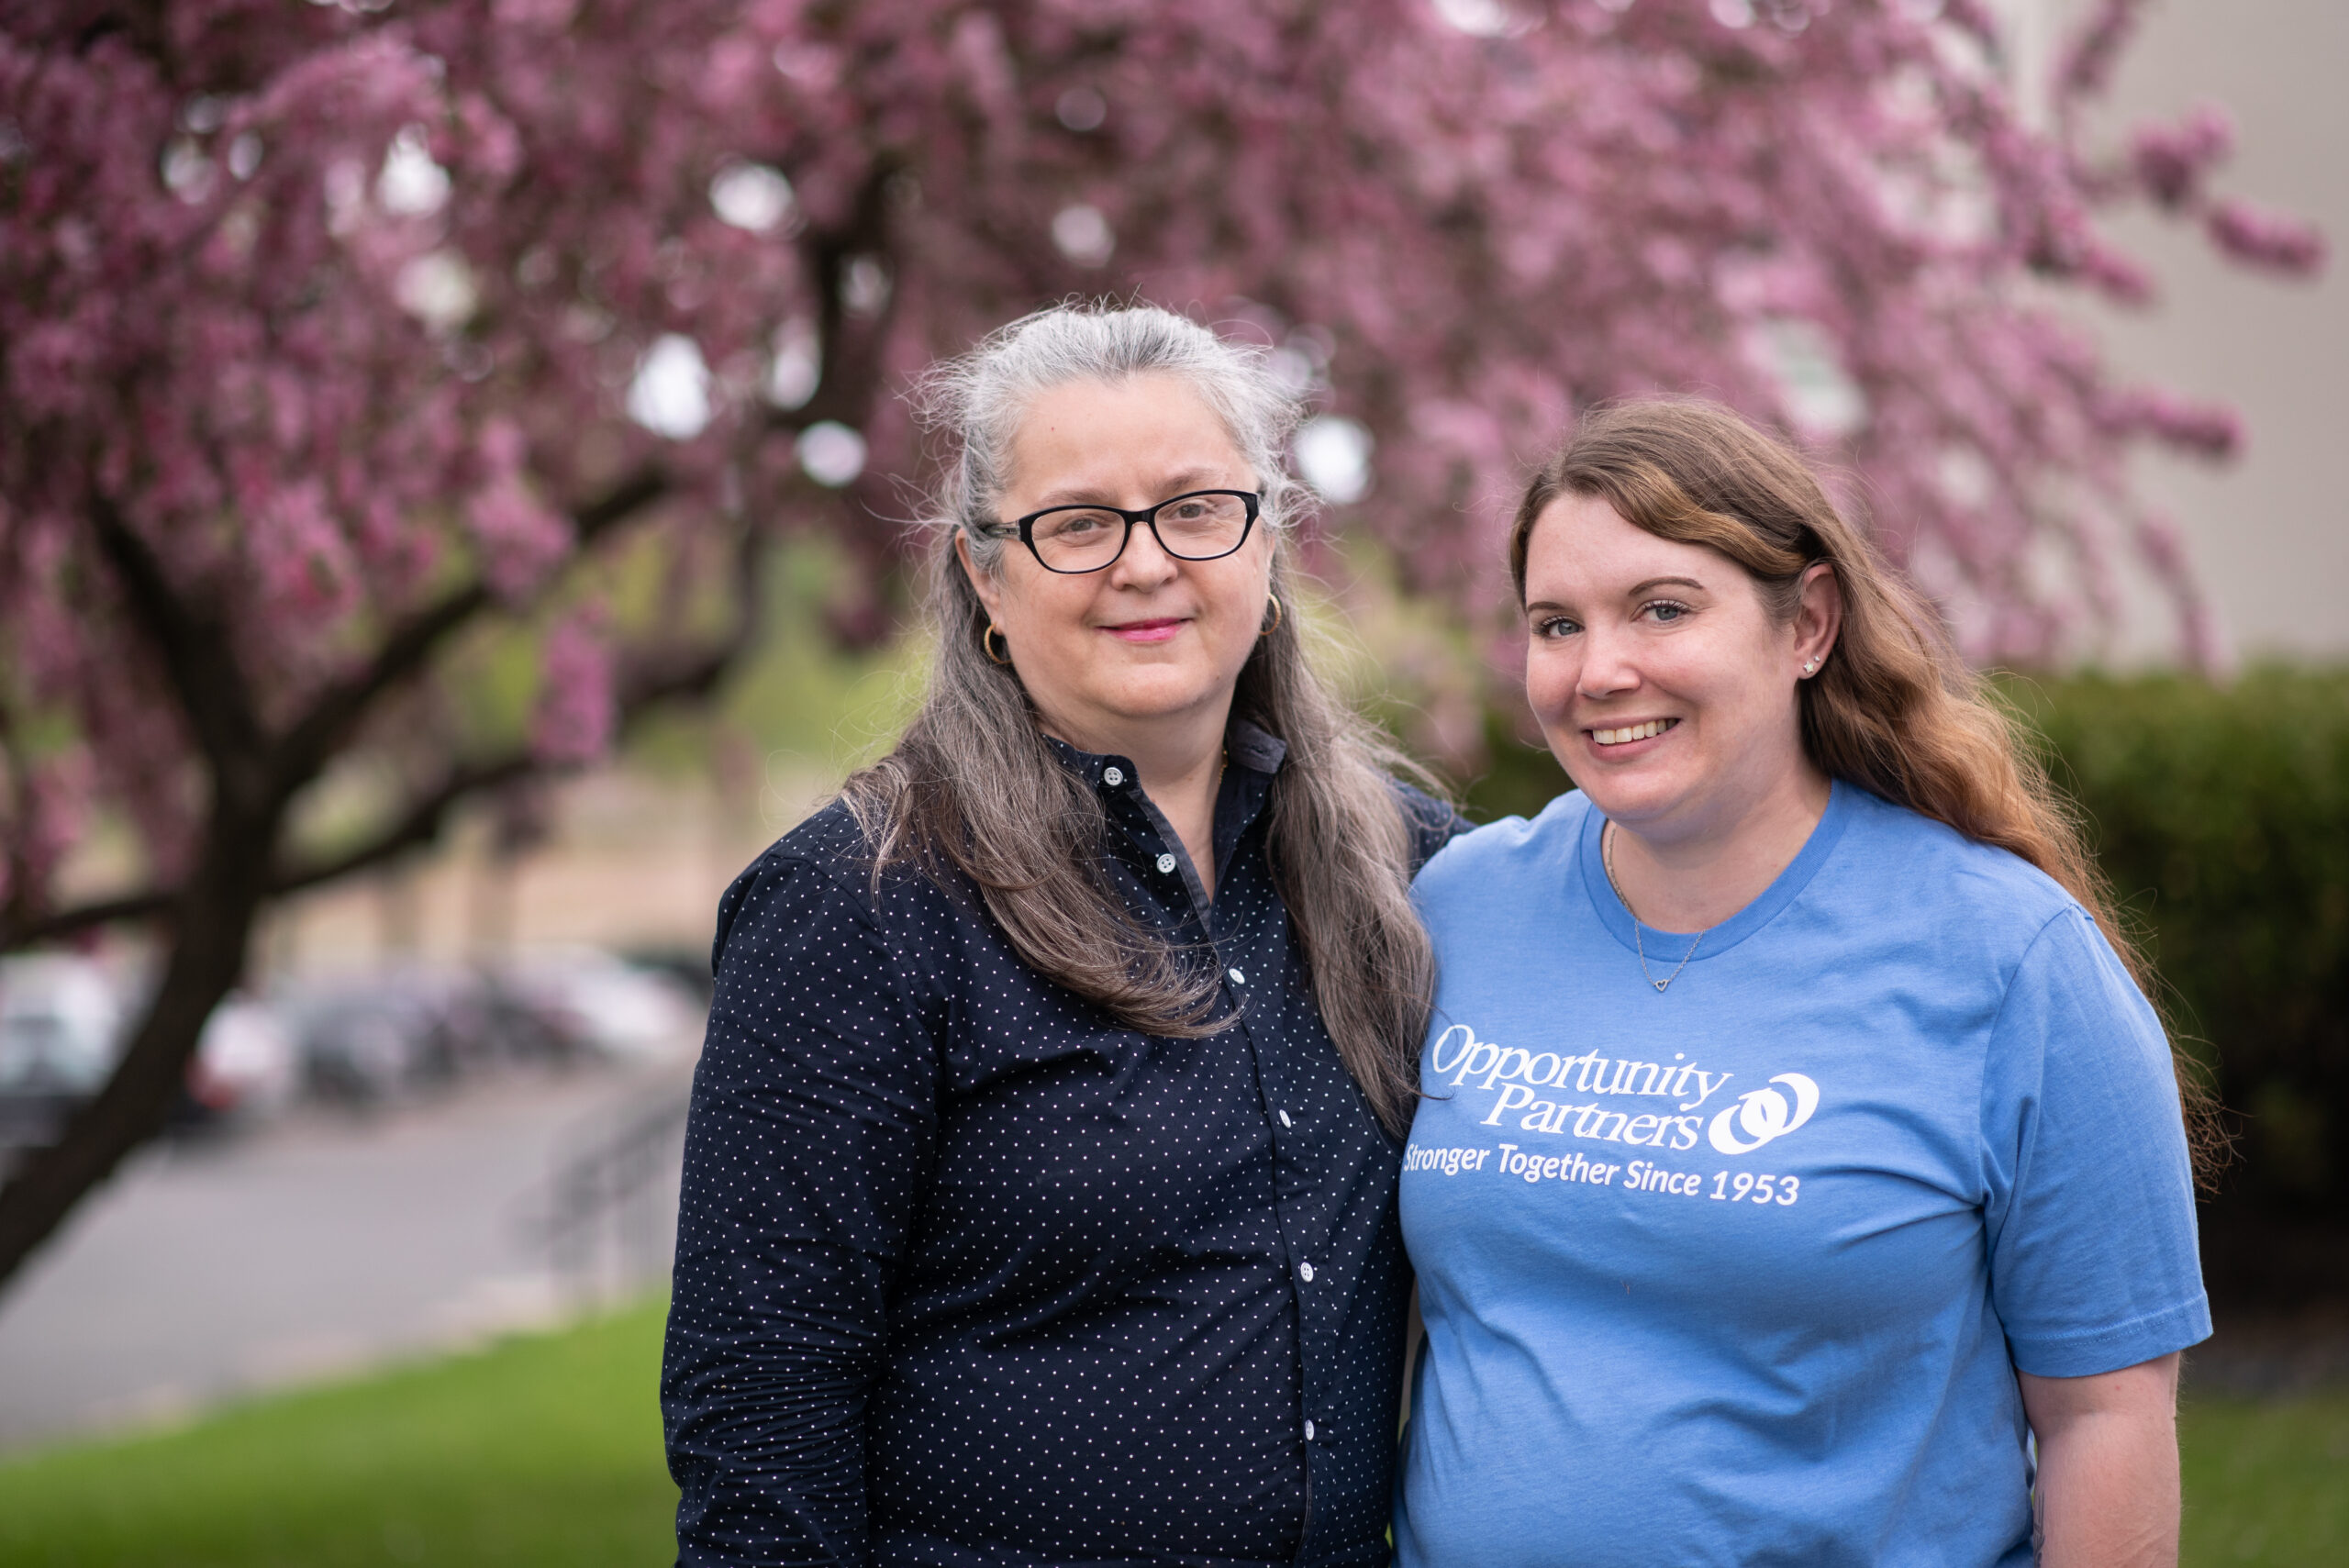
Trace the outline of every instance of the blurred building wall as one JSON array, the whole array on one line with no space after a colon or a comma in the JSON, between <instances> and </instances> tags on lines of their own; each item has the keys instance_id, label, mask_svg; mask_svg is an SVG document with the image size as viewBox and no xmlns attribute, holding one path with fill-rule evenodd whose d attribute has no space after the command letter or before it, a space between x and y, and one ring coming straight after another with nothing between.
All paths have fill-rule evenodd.
<instances>
[{"instance_id":1,"label":"blurred building wall","mask_svg":"<svg viewBox=\"0 0 2349 1568\"><path fill-rule=\"evenodd\" d=\"M2341 0L2160 0L2128 54L2099 132L2112 145L2140 117L2173 115L2204 99L2222 104L2239 128L2238 154L2219 175L2219 189L2315 219L2327 232L2332 262L2314 283L2271 280L2223 263L2199 232L2135 215L2115 225L2116 239L2155 271L2164 296L2146 315L2091 313L2115 363L2128 371L2237 406L2248 424L2248 450L2234 464L2214 467L2151 455L2141 465L2143 493L2180 522L2226 644L2240 658L2276 653L2335 660L2349 658L2349 96L2341 81L2349 61L2349 5ZM2160 657L2168 627L2151 594L2139 593L2116 652L2126 662ZM2084 9L2080 0L2021 0L2041 14L2024 36L2043 49L2058 26Z\"/></svg>"}]
</instances>

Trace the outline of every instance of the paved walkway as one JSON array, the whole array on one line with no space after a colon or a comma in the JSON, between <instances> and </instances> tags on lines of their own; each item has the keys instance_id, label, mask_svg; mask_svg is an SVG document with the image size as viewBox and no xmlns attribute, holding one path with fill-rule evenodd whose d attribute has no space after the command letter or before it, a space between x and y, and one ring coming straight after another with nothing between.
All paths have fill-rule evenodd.
<instances>
[{"instance_id":1,"label":"paved walkway","mask_svg":"<svg viewBox=\"0 0 2349 1568\"><path fill-rule=\"evenodd\" d=\"M236 1140L156 1149L88 1203L0 1298L0 1448L75 1432L168 1420L237 1393L329 1375L560 1318L580 1296L553 1273L532 1222L545 1212L554 1170L637 1107L677 1094L688 1069L677 1065L495 1081L367 1122L311 1111ZM651 1206L673 1209L674 1175Z\"/></svg>"}]
</instances>

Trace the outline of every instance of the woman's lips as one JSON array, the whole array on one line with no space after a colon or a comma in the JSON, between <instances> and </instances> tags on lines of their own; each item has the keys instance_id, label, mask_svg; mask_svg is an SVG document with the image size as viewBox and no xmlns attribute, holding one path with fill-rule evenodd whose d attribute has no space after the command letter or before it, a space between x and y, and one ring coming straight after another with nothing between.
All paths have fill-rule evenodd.
<instances>
[{"instance_id":1,"label":"woman's lips","mask_svg":"<svg viewBox=\"0 0 2349 1568\"><path fill-rule=\"evenodd\" d=\"M1186 623L1182 618L1169 617L1104 626L1101 629L1129 643L1159 643L1172 639Z\"/></svg>"}]
</instances>

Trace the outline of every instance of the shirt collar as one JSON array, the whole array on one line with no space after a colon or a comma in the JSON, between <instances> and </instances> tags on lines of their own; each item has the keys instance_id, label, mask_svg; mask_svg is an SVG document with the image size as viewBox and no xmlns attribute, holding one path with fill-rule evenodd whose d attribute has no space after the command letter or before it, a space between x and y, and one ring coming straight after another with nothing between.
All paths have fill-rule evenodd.
<instances>
[{"instance_id":1,"label":"shirt collar","mask_svg":"<svg viewBox=\"0 0 2349 1568\"><path fill-rule=\"evenodd\" d=\"M1286 759L1286 742L1246 719L1234 717L1228 725L1224 745L1230 765L1268 776L1278 773ZM1086 753L1048 734L1044 740L1062 765L1097 787L1138 788L1136 769L1130 759L1117 753ZM1113 768L1119 776L1113 780L1108 776Z\"/></svg>"}]
</instances>

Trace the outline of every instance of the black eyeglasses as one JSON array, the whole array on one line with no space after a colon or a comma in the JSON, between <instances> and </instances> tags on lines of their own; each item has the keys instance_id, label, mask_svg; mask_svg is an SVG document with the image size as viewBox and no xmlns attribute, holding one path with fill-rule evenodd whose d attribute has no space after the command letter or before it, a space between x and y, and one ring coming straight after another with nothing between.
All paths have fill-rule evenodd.
<instances>
[{"instance_id":1,"label":"black eyeglasses","mask_svg":"<svg viewBox=\"0 0 2349 1568\"><path fill-rule=\"evenodd\" d=\"M1167 555L1185 561L1209 561L1231 554L1242 546L1260 513L1261 496L1255 493L1207 489L1181 495L1138 512L1100 505L1062 506L1044 509L987 530L992 537L1006 537L1014 530L1043 568L1063 574L1080 574L1106 569L1120 557L1136 525L1147 524Z\"/></svg>"}]
</instances>

